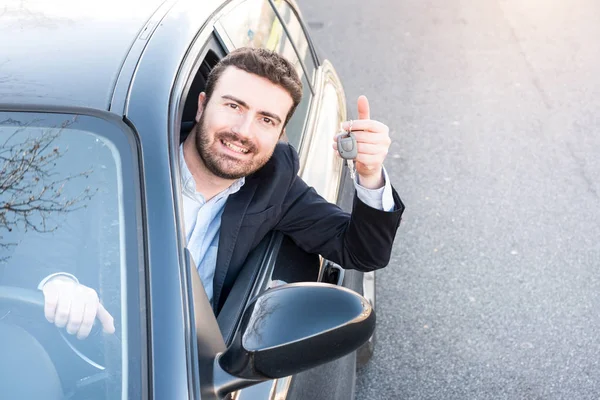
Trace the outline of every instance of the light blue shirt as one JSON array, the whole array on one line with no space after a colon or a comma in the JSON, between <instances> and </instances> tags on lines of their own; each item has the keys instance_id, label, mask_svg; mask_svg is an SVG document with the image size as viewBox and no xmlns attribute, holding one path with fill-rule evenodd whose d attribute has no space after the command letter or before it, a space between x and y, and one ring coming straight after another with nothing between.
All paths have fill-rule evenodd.
<instances>
[{"instance_id":1,"label":"light blue shirt","mask_svg":"<svg viewBox=\"0 0 600 400\"><path fill-rule=\"evenodd\" d=\"M222 216L227 198L241 188L245 182L245 178L239 179L226 189L207 201L202 194L196 191L196 183L185 162L182 143L180 147L180 166L182 182L185 233L187 241L187 247L196 263L198 272L209 300L212 301L213 291L213 282L216 265L219 236Z\"/></svg>"},{"instance_id":2,"label":"light blue shirt","mask_svg":"<svg viewBox=\"0 0 600 400\"><path fill-rule=\"evenodd\" d=\"M183 151L183 145L180 145L180 168L183 191L183 205L185 232L187 243L187 247L197 265L197 269L209 300L212 301L213 293L213 282L216 266L219 236L222 216L227 198L232 194L238 192L245 182L244 178L237 180L228 188L207 201L202 194L196 191L196 183L185 162ZM384 168L385 185L383 188L372 190L362 187L355 181L358 197L366 204L377 209L389 211L394 210L394 203L387 173Z\"/></svg>"}]
</instances>

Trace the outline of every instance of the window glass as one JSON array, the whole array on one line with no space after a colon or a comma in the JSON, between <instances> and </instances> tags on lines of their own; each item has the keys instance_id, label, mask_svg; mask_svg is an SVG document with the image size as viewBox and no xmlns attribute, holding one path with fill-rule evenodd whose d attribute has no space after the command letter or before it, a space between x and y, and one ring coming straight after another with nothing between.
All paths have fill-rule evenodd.
<instances>
[{"instance_id":1,"label":"window glass","mask_svg":"<svg viewBox=\"0 0 600 400\"><path fill-rule=\"evenodd\" d=\"M303 71L299 59L294 51L291 43L287 37L280 22L270 4L267 0L246 0L233 9L220 20L236 48L243 47L255 47L264 48L275 51L287 58L296 68L298 74L302 75Z\"/></svg>"},{"instance_id":2,"label":"window glass","mask_svg":"<svg viewBox=\"0 0 600 400\"><path fill-rule=\"evenodd\" d=\"M280 22L270 4L267 0L247 0L233 9L222 18L221 22L231 40L236 48L243 47L259 47L275 51L283 56L293 64L302 81L303 87L303 97L294 114L288 123L286 130L287 140L297 148L300 144L312 95L311 86L312 76L308 78L305 75L298 57Z\"/></svg>"},{"instance_id":3,"label":"window glass","mask_svg":"<svg viewBox=\"0 0 600 400\"><path fill-rule=\"evenodd\" d=\"M311 145L311 149L307 152L306 167L303 172L302 178L308 183L322 196L329 201L335 203L338 195L339 178L341 173L342 163L340 159L330 145L332 136L340 130L340 104L338 98L338 92L335 87L331 83L327 82L324 87L320 104L320 111Z\"/></svg>"},{"instance_id":4,"label":"window glass","mask_svg":"<svg viewBox=\"0 0 600 400\"><path fill-rule=\"evenodd\" d=\"M289 142L297 149L299 148L307 119L308 115L310 102L312 98L312 94L309 88L306 76L302 76L303 92L302 100L298 105L294 113L288 122L286 129L286 134Z\"/></svg>"},{"instance_id":5,"label":"window glass","mask_svg":"<svg viewBox=\"0 0 600 400\"><path fill-rule=\"evenodd\" d=\"M93 117L54 114L0 113L0 345L3 359L19 360L9 374L0 372L0 383L3 398L21 398L28 383L39 383L41 390L59 390L62 398L110 399L126 398L130 388L128 382L140 382L140 352L128 349L128 337L135 338L134 349L140 349L139 313L129 316L122 306L139 311L140 304L128 304L125 300L131 293L125 285L128 280L134 289L138 287L135 245L136 232L135 189L132 168L123 168L124 160L130 160L124 165L132 165L128 140L116 125ZM104 334L98 322L86 339L79 340L47 321L44 314L43 296L37 285L53 273L70 273L83 284L95 290L107 311L114 317L116 333ZM19 337L18 345L8 348L1 344ZM126 264L132 261L134 273L127 277ZM48 392L43 398L59 398ZM0 370L7 367L0 360ZM54 385L57 377L61 386ZM138 375L130 380L130 373Z\"/></svg>"},{"instance_id":6,"label":"window glass","mask_svg":"<svg viewBox=\"0 0 600 400\"><path fill-rule=\"evenodd\" d=\"M283 0L275 0L273 1L283 21L286 26L291 40L295 45L300 58L305 65L309 79L312 83L314 78L313 74L316 67L309 44L309 42L298 17L293 9L287 1Z\"/></svg>"}]
</instances>

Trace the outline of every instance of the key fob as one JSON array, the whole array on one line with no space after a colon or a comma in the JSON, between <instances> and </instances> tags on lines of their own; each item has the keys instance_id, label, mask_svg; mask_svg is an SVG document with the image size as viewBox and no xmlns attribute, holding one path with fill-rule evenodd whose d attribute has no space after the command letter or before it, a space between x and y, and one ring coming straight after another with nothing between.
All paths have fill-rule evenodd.
<instances>
[{"instance_id":1,"label":"key fob","mask_svg":"<svg viewBox=\"0 0 600 400\"><path fill-rule=\"evenodd\" d=\"M338 135L337 140L337 148L339 153L342 158L348 160L355 159L357 156L357 144L356 139L352 132L348 132L343 134Z\"/></svg>"}]
</instances>

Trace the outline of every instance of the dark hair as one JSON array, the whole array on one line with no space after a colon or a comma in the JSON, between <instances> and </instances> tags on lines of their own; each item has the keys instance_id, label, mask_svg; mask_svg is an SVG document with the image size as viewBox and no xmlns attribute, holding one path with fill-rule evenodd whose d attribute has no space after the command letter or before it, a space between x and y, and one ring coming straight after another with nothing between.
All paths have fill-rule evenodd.
<instances>
[{"instance_id":1,"label":"dark hair","mask_svg":"<svg viewBox=\"0 0 600 400\"><path fill-rule=\"evenodd\" d=\"M267 79L273 83L282 87L289 93L293 101L293 104L286 117L284 125L285 126L293 114L302 97L302 83L295 68L287 59L276 53L265 49L244 47L233 51L219 61L209 74L205 90L207 103L210 99L215 87L224 70L231 66Z\"/></svg>"}]
</instances>

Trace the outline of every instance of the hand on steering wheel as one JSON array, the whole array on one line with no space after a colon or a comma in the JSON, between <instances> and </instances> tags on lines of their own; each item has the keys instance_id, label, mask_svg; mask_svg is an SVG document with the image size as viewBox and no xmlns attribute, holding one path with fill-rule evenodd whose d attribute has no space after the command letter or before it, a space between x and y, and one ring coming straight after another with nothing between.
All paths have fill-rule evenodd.
<instances>
[{"instance_id":1,"label":"hand on steering wheel","mask_svg":"<svg viewBox=\"0 0 600 400\"><path fill-rule=\"evenodd\" d=\"M90 334L95 318L101 322L104 332L111 334L115 332L114 319L100 302L96 291L77 282L67 277L55 277L44 284L42 291L44 295L44 311L46 319L60 328L65 327L67 332L72 335L76 334L78 339L84 339Z\"/></svg>"}]
</instances>

